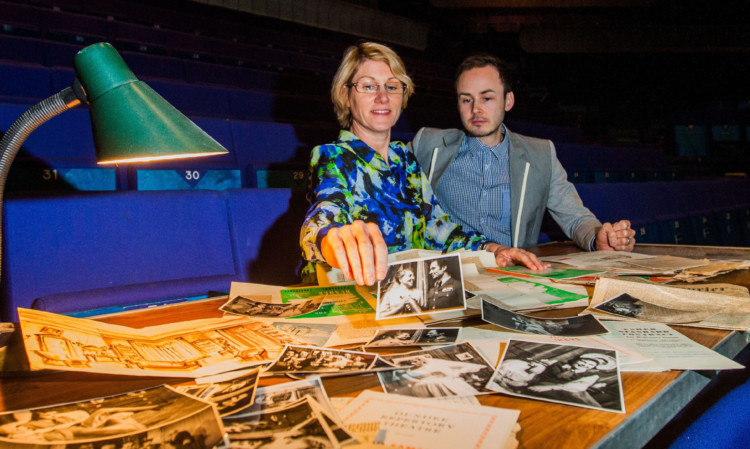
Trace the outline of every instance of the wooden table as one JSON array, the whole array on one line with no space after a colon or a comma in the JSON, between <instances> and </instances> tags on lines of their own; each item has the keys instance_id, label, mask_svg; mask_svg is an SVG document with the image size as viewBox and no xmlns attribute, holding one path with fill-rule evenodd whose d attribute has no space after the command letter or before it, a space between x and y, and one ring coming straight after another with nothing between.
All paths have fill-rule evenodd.
<instances>
[{"instance_id":1,"label":"wooden table","mask_svg":"<svg viewBox=\"0 0 750 449\"><path fill-rule=\"evenodd\" d=\"M622 380L626 413L621 414L493 394L480 397L480 402L486 405L521 410L520 421L522 430L518 437L522 448L634 448L643 446L709 382L716 372L673 371L657 373L623 373ZM103 396L140 389L165 383L180 383L187 379L123 376L67 372L55 372L12 378L0 378L0 406L4 411L48 405ZM220 317L223 313L217 309L226 299L219 298L99 318L104 322L139 327L200 318ZM748 333L674 326L677 330L694 340L732 359L748 344ZM330 396L353 396L363 389L381 390L375 375L361 375L325 379L324 384ZM662 245L638 245L638 251L666 254L685 254L685 250L700 251L700 247L673 247ZM554 244L533 248L537 254L563 254L577 250L572 244ZM743 270L711 280L750 286L750 272ZM750 259L750 249L723 250L714 248L704 250L716 257L728 257ZM580 309L572 310L553 311L556 316L574 315ZM261 384L279 380L262 379Z\"/></svg>"}]
</instances>

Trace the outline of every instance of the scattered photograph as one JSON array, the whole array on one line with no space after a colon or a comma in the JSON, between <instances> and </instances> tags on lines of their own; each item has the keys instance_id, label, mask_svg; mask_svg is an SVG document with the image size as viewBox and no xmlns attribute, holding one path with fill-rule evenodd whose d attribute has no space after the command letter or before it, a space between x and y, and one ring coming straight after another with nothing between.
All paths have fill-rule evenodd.
<instances>
[{"instance_id":1,"label":"scattered photograph","mask_svg":"<svg viewBox=\"0 0 750 449\"><path fill-rule=\"evenodd\" d=\"M593 309L611 314L627 318L634 318L639 320L665 323L669 324L688 323L697 322L705 319L717 313L715 310L703 310L689 311L673 309L659 306L642 300L627 293L622 293L610 299L593 306Z\"/></svg>"},{"instance_id":2,"label":"scattered photograph","mask_svg":"<svg viewBox=\"0 0 750 449\"><path fill-rule=\"evenodd\" d=\"M83 447L102 448L108 447L119 448L172 448L185 447L210 448L223 442L224 428L213 406L208 402L180 393L169 387L163 386L104 398L32 409L4 412L0 414L0 447L48 447L58 449L78 449Z\"/></svg>"},{"instance_id":3,"label":"scattered photograph","mask_svg":"<svg viewBox=\"0 0 750 449\"><path fill-rule=\"evenodd\" d=\"M378 283L378 299L376 311L376 319L380 319L436 313L445 311L462 310L466 308L466 298L463 279L460 254L457 253L408 261L401 261L389 264L388 271L384 280Z\"/></svg>"},{"instance_id":4,"label":"scattered photograph","mask_svg":"<svg viewBox=\"0 0 750 449\"><path fill-rule=\"evenodd\" d=\"M319 408L311 397L307 396L283 408L248 417L224 417L223 421L232 447L251 448L293 447L306 448L338 448L340 445Z\"/></svg>"},{"instance_id":5,"label":"scattered photograph","mask_svg":"<svg viewBox=\"0 0 750 449\"><path fill-rule=\"evenodd\" d=\"M607 334L609 331L593 315L589 314L567 318L536 318L507 310L487 301L482 300L482 319L487 322L510 330L539 335L562 336L571 337Z\"/></svg>"},{"instance_id":6,"label":"scattered photograph","mask_svg":"<svg viewBox=\"0 0 750 449\"><path fill-rule=\"evenodd\" d=\"M195 385L179 385L174 387L177 391L197 397L215 404L220 416L228 416L250 407L253 403L259 377L259 367L250 371L242 373L236 377L225 381L207 383Z\"/></svg>"},{"instance_id":7,"label":"scattered photograph","mask_svg":"<svg viewBox=\"0 0 750 449\"><path fill-rule=\"evenodd\" d=\"M509 340L505 353L498 367L487 386L491 390L515 396L614 412L624 413L624 404L617 352L613 350L549 343L540 343L517 340Z\"/></svg>"},{"instance_id":8,"label":"scattered photograph","mask_svg":"<svg viewBox=\"0 0 750 449\"><path fill-rule=\"evenodd\" d=\"M373 353L308 346L301 346L287 345L279 356L263 373L268 374L295 373L318 373L323 374L349 372L366 371L377 361L378 354Z\"/></svg>"},{"instance_id":9,"label":"scattered photograph","mask_svg":"<svg viewBox=\"0 0 750 449\"><path fill-rule=\"evenodd\" d=\"M306 396L312 397L321 407L325 411L330 414L335 413L319 376L312 376L305 379L281 383L258 388L256 391L254 401L252 405L241 412L232 416L237 417L243 417L262 413L284 408L298 401Z\"/></svg>"},{"instance_id":10,"label":"scattered photograph","mask_svg":"<svg viewBox=\"0 0 750 449\"><path fill-rule=\"evenodd\" d=\"M220 310L232 314L256 317L268 317L272 318L277 317L293 317L302 315L313 312L319 309L322 303L323 298L318 298L287 303L270 303L247 297L240 296L231 299L221 306Z\"/></svg>"},{"instance_id":11,"label":"scattered photograph","mask_svg":"<svg viewBox=\"0 0 750 449\"><path fill-rule=\"evenodd\" d=\"M268 363L276 359L286 344L301 344L295 338L265 323L243 316L211 318L173 323L136 329L92 320L75 318L37 310L18 308L19 319L23 333L23 343L31 370L49 369L146 376L185 377L197 378Z\"/></svg>"},{"instance_id":12,"label":"scattered photograph","mask_svg":"<svg viewBox=\"0 0 750 449\"><path fill-rule=\"evenodd\" d=\"M443 327L436 327L434 328L421 329L421 331L417 336L417 345L421 346L454 344L458 341L460 333L460 328L452 327L453 328Z\"/></svg>"},{"instance_id":13,"label":"scattered photograph","mask_svg":"<svg viewBox=\"0 0 750 449\"><path fill-rule=\"evenodd\" d=\"M365 346L370 347L392 347L415 346L444 345L457 343L459 336L460 328L421 328L419 329L379 329L376 334Z\"/></svg>"},{"instance_id":14,"label":"scattered photograph","mask_svg":"<svg viewBox=\"0 0 750 449\"><path fill-rule=\"evenodd\" d=\"M428 398L454 396L472 396L488 392L485 386L491 377L494 369L469 342L454 345L444 346L428 350L381 356L385 361L402 368L377 373L384 392L409 396Z\"/></svg>"},{"instance_id":15,"label":"scattered photograph","mask_svg":"<svg viewBox=\"0 0 750 449\"><path fill-rule=\"evenodd\" d=\"M337 324L307 323L300 323L295 320L290 321L276 322L272 323L273 327L278 330L302 343L317 346L325 346L337 328Z\"/></svg>"}]
</instances>

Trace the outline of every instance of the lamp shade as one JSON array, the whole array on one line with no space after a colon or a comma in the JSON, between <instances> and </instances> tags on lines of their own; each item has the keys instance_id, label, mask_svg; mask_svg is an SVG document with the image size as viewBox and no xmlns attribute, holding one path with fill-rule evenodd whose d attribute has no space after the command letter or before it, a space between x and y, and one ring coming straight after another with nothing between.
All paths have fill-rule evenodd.
<instances>
[{"instance_id":1,"label":"lamp shade","mask_svg":"<svg viewBox=\"0 0 750 449\"><path fill-rule=\"evenodd\" d=\"M147 85L137 79L114 48L109 43L99 43L87 47L77 53L74 59L74 68L89 103L94 142L99 163L106 164L182 158L224 154L229 151L212 138Z\"/></svg>"}]
</instances>

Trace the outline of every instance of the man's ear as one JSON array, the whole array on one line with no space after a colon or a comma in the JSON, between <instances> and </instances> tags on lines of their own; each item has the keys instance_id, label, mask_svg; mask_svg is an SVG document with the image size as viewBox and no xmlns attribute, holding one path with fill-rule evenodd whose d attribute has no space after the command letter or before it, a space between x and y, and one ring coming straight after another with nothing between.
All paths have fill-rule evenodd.
<instances>
[{"instance_id":1,"label":"man's ear","mask_svg":"<svg viewBox=\"0 0 750 449\"><path fill-rule=\"evenodd\" d=\"M506 112L511 110L514 104L514 95L512 91L508 92L505 96L505 102L504 109Z\"/></svg>"}]
</instances>

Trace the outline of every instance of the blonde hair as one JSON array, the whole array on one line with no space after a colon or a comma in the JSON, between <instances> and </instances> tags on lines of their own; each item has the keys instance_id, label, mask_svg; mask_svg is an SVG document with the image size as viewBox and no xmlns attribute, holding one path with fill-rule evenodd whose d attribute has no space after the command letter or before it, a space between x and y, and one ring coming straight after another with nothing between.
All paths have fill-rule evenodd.
<instances>
[{"instance_id":1,"label":"blonde hair","mask_svg":"<svg viewBox=\"0 0 750 449\"><path fill-rule=\"evenodd\" d=\"M361 63L366 60L372 60L384 62L389 66L395 78L405 85L402 101L402 110L406 108L407 102L414 91L414 83L407 73L402 60L393 50L384 45L372 42L364 42L346 49L341 63L333 79L331 91L331 98L338 121L342 128L350 129L352 120L352 114L347 104L350 92L348 85Z\"/></svg>"}]
</instances>

